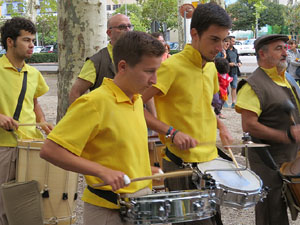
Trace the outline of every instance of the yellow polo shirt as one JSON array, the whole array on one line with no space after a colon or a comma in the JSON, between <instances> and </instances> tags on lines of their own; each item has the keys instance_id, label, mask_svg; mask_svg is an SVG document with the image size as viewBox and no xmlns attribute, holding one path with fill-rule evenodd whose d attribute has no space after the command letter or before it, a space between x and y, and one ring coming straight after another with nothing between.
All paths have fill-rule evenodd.
<instances>
[{"instance_id":1,"label":"yellow polo shirt","mask_svg":"<svg viewBox=\"0 0 300 225\"><path fill-rule=\"evenodd\" d=\"M18 100L22 87L24 72L27 71L27 88L20 115L19 120L20 123L36 123L36 116L34 112L34 106L33 99L41 96L46 93L49 89L42 75L38 70L31 66L25 64L20 72L10 63L5 54L0 59L0 114L3 114L7 116L13 117L17 104ZM40 131L34 126L20 126L16 133L20 139L28 139L41 138L43 137ZM0 146L14 147L17 145L16 138L12 133L0 128Z\"/></svg>"},{"instance_id":2,"label":"yellow polo shirt","mask_svg":"<svg viewBox=\"0 0 300 225\"><path fill-rule=\"evenodd\" d=\"M94 64L91 60L87 60L84 64L83 68L81 70L80 74L77 76L80 78L86 80L90 82L94 85L94 84L96 80L96 70ZM113 62L113 50L112 52L113 47L110 42L107 47L108 52Z\"/></svg>"},{"instance_id":3,"label":"yellow polo shirt","mask_svg":"<svg viewBox=\"0 0 300 225\"><path fill-rule=\"evenodd\" d=\"M241 113L241 109L245 109L254 112L258 115L259 117L262 111L260 105L259 99L254 91L248 83L246 83L246 85L245 83L239 92L238 92L236 105L235 108L236 112ZM292 89L291 86L287 80L285 76L285 72L282 72L279 76L278 74L276 66L270 69L266 69L261 67L266 73L274 82L275 83L280 86L289 88L292 92L296 100L297 105L300 110L300 106L295 94Z\"/></svg>"},{"instance_id":4,"label":"yellow polo shirt","mask_svg":"<svg viewBox=\"0 0 300 225\"><path fill-rule=\"evenodd\" d=\"M181 158L186 162L202 162L209 161L217 157L217 150L215 144L216 140L217 128L216 116L211 106L213 95L218 92L219 88L217 72L214 63L208 62L202 69L202 58L199 52L190 45L186 45L183 51L174 55L167 60L163 62L157 72L157 82L154 86L164 93L160 96L155 96L155 102L158 119L167 124L187 134L196 139L199 143L203 142L212 144L199 146L183 151L175 147L170 140L166 139L164 135L160 135L160 139L168 148L172 152L177 156Z\"/></svg>"},{"instance_id":5,"label":"yellow polo shirt","mask_svg":"<svg viewBox=\"0 0 300 225\"><path fill-rule=\"evenodd\" d=\"M140 95L135 95L133 103L128 97L111 79L104 78L102 86L86 95L80 97L70 106L66 114L47 137L76 155L98 163L114 170L122 171L130 177L131 179L151 175L150 163L148 151L147 129L143 109L143 104ZM86 188L84 192L82 200L91 204L108 208L118 208L118 206L92 193ZM151 188L151 181L147 181L133 182L128 186L117 191L117 193L133 193L143 188L147 187ZM87 184L90 185L102 182L100 178L89 176L85 176ZM111 186L103 186L101 190L111 190Z\"/></svg>"}]
</instances>

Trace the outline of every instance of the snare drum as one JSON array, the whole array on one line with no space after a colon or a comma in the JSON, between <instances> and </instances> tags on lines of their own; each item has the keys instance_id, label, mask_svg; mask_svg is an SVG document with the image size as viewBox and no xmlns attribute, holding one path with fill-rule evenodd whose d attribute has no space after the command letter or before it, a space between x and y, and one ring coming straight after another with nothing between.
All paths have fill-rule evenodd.
<instances>
[{"instance_id":1,"label":"snare drum","mask_svg":"<svg viewBox=\"0 0 300 225\"><path fill-rule=\"evenodd\" d=\"M190 191L180 191L173 192L157 193L139 197L129 198L124 198L120 200L121 210L121 215L124 220L132 224L152 224L175 223L206 219L212 217L215 213L215 202L213 201L214 193L211 191L205 191L194 190Z\"/></svg>"},{"instance_id":2,"label":"snare drum","mask_svg":"<svg viewBox=\"0 0 300 225\"><path fill-rule=\"evenodd\" d=\"M216 203L220 205L241 209L244 208L248 208L253 206L259 201L263 199L267 194L265 190L262 186L263 185L261 180L255 173L248 169L240 171L242 175L241 177L236 171L225 171L231 169L236 169L235 165L231 162L223 159L215 159L209 162L199 163L197 166L200 171L205 174L208 173L212 175L212 177L215 181L216 188L215 191Z\"/></svg>"},{"instance_id":3,"label":"snare drum","mask_svg":"<svg viewBox=\"0 0 300 225\"><path fill-rule=\"evenodd\" d=\"M49 224L68 225L74 223L76 218L74 210L76 205L77 193L78 174L64 170L40 158L40 150L43 144L43 140L36 141L30 140L21 140L17 142L19 151L17 166L17 173L16 178L18 182L34 180L38 181L40 190L42 194L43 204L44 224Z\"/></svg>"}]
</instances>

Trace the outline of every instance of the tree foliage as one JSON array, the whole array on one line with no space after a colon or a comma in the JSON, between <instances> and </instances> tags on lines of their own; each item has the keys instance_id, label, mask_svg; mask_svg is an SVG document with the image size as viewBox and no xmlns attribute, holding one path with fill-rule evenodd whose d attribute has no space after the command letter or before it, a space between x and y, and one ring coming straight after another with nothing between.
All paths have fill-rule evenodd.
<instances>
[{"instance_id":1,"label":"tree foliage","mask_svg":"<svg viewBox=\"0 0 300 225\"><path fill-rule=\"evenodd\" d=\"M143 23L142 18L142 8L135 4L127 4L127 14L130 19L131 23L134 25L134 30L139 31L147 32L147 28L145 24ZM115 11L114 15L118 13L125 14L125 5L123 5Z\"/></svg>"},{"instance_id":2,"label":"tree foliage","mask_svg":"<svg viewBox=\"0 0 300 225\"><path fill-rule=\"evenodd\" d=\"M151 23L154 21L158 21L160 24L160 32L164 31L163 27L163 23L167 24L167 29L171 30L177 26L177 14L178 10L177 5L177 0L148 0L143 2L142 7L142 9L143 23L148 27L149 31L151 27Z\"/></svg>"},{"instance_id":3,"label":"tree foliage","mask_svg":"<svg viewBox=\"0 0 300 225\"><path fill-rule=\"evenodd\" d=\"M37 16L37 24L36 24L39 37L40 45L55 44L53 43L57 42L57 16L52 14L43 14Z\"/></svg>"},{"instance_id":4,"label":"tree foliage","mask_svg":"<svg viewBox=\"0 0 300 225\"><path fill-rule=\"evenodd\" d=\"M233 21L233 30L254 30L256 22L256 18L257 14L255 13L259 13L258 18L258 29L266 25L275 26L278 32L278 27L283 27L285 23L284 16L283 15L286 9L286 7L282 5L275 3L266 1L258 3L259 1L254 0L250 1L246 0L238 0L237 2L228 6L227 10L231 17Z\"/></svg>"},{"instance_id":5,"label":"tree foliage","mask_svg":"<svg viewBox=\"0 0 300 225\"><path fill-rule=\"evenodd\" d=\"M290 34L291 33L295 32L299 32L300 30L300 4L298 3L292 6L288 6L286 12L285 16L286 20L286 23L289 29Z\"/></svg>"}]
</instances>

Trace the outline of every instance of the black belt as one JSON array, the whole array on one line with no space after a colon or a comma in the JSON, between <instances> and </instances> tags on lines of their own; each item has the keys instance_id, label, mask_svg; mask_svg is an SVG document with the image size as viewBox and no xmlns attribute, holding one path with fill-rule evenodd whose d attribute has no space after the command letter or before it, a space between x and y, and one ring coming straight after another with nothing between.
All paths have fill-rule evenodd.
<instances>
[{"instance_id":1,"label":"black belt","mask_svg":"<svg viewBox=\"0 0 300 225\"><path fill-rule=\"evenodd\" d=\"M99 197L106 199L108 201L109 201L114 204L118 205L118 194L115 193L111 191L107 190L105 190L95 189L89 186L87 186L88 190Z\"/></svg>"},{"instance_id":2,"label":"black belt","mask_svg":"<svg viewBox=\"0 0 300 225\"><path fill-rule=\"evenodd\" d=\"M179 157L174 154L166 147L165 149L165 153L168 158L174 163L178 166L181 167L183 167L184 161ZM221 150L218 148L217 147L218 153L218 154L221 158L231 161L233 160L226 154ZM193 164L198 164L196 163L191 163L193 167L197 166Z\"/></svg>"}]
</instances>

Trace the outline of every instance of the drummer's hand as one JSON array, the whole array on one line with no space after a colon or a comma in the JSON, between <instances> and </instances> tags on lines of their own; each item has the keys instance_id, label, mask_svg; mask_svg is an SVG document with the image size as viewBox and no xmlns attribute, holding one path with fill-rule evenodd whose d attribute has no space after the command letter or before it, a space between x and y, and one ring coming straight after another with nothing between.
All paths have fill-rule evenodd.
<instances>
[{"instance_id":1,"label":"drummer's hand","mask_svg":"<svg viewBox=\"0 0 300 225\"><path fill-rule=\"evenodd\" d=\"M151 169L152 175L159 174L163 174L163 172L160 167L152 166L151 165Z\"/></svg>"},{"instance_id":2,"label":"drummer's hand","mask_svg":"<svg viewBox=\"0 0 300 225\"><path fill-rule=\"evenodd\" d=\"M300 143L300 125L293 125L295 126L291 126L290 129L292 135L296 141L296 143Z\"/></svg>"},{"instance_id":3,"label":"drummer's hand","mask_svg":"<svg viewBox=\"0 0 300 225\"><path fill-rule=\"evenodd\" d=\"M178 148L181 150L187 150L187 149L196 147L198 143L197 140L182 132L178 131L175 136L173 140L173 142L176 146Z\"/></svg>"},{"instance_id":4,"label":"drummer's hand","mask_svg":"<svg viewBox=\"0 0 300 225\"><path fill-rule=\"evenodd\" d=\"M120 171L113 170L106 167L103 171L101 177L100 177L104 182L106 184L111 186L112 187L112 191L115 191L126 186L124 180L124 175L126 174Z\"/></svg>"},{"instance_id":5,"label":"drummer's hand","mask_svg":"<svg viewBox=\"0 0 300 225\"><path fill-rule=\"evenodd\" d=\"M234 140L226 127L227 126L221 126L219 129L219 135L223 146L229 145L233 143Z\"/></svg>"},{"instance_id":6,"label":"drummer's hand","mask_svg":"<svg viewBox=\"0 0 300 225\"><path fill-rule=\"evenodd\" d=\"M7 115L0 114L0 127L8 131L10 131L8 130L18 129L18 122L16 121L11 117L5 116Z\"/></svg>"},{"instance_id":7,"label":"drummer's hand","mask_svg":"<svg viewBox=\"0 0 300 225\"><path fill-rule=\"evenodd\" d=\"M52 131L54 126L51 124L45 121L46 122L42 122L41 127L44 131L47 135L48 134Z\"/></svg>"}]
</instances>

